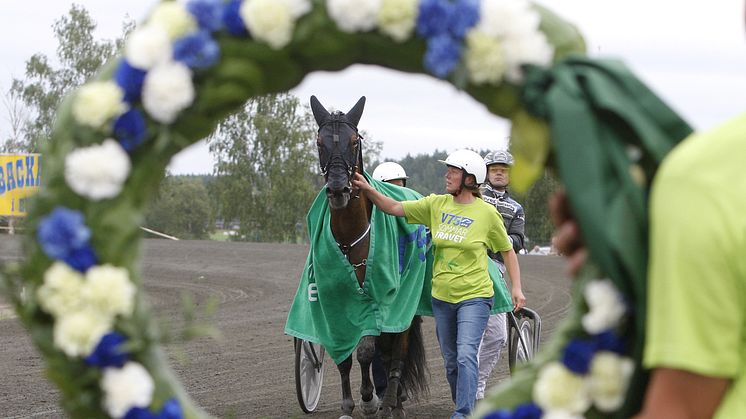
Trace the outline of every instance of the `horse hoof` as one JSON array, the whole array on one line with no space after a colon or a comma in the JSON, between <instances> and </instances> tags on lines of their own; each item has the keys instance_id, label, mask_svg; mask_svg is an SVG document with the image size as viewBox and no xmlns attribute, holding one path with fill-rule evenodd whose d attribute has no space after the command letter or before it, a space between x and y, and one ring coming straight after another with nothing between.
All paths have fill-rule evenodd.
<instances>
[{"instance_id":1,"label":"horse hoof","mask_svg":"<svg viewBox=\"0 0 746 419\"><path fill-rule=\"evenodd\" d=\"M338 419L353 419L352 416L347 415L343 415Z\"/></svg>"},{"instance_id":2,"label":"horse hoof","mask_svg":"<svg viewBox=\"0 0 746 419\"><path fill-rule=\"evenodd\" d=\"M366 402L364 401L361 402L361 408L365 418L375 418L377 412L379 407L379 400L376 394L374 392L372 399Z\"/></svg>"}]
</instances>

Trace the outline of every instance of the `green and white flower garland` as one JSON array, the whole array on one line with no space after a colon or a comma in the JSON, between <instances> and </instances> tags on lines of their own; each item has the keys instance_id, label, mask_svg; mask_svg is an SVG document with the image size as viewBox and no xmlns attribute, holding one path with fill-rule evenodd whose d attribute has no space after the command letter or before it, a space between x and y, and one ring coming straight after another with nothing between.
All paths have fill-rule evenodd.
<instances>
[{"instance_id":1,"label":"green and white flower garland","mask_svg":"<svg viewBox=\"0 0 746 419\"><path fill-rule=\"evenodd\" d=\"M148 19L131 33L125 44L122 57L105 69L98 80L90 81L75 92L60 112L60 123L49 152L53 176L35 212L34 235L26 281L35 291L30 299L18 302L20 317L30 329L51 331L50 341L45 340L46 332L37 333L37 343L58 369L65 358L71 367L53 376L81 374L85 380L73 380L79 388L66 391L65 406L73 416L127 418L174 418L202 416L202 412L192 406L168 371L160 367L164 357L157 351L158 335L152 329L138 289L139 280L134 265L137 216L148 192L152 192L165 165L162 160L207 132L214 121L199 114L224 115L231 109L218 106L222 99L235 107L251 95L287 89L300 80L288 58L294 43L305 43L305 48L318 46L321 54L327 54L325 42L348 41L357 33L380 34L410 51L421 52L420 64L405 64L471 89L486 85L497 88L500 99L516 92L501 90L506 83L516 86L522 81L522 64L547 65L556 59L554 47L540 28L542 14L524 0L192 0L185 3L165 0L153 9ZM496 100L497 114L522 115L511 100ZM307 65L314 56L295 48L292 52L306 61L302 71L325 68L323 63ZM332 35L313 45L313 31L328 30ZM264 75L260 71L271 71L273 63L290 72ZM242 62L242 42L250 46L249 60ZM209 85L210 77L219 77L226 87ZM89 387L89 377L95 377L96 386ZM86 397L75 397L75 392L86 392ZM329 31L328 20L337 26ZM242 96L233 97L237 88Z\"/></svg>"}]
</instances>

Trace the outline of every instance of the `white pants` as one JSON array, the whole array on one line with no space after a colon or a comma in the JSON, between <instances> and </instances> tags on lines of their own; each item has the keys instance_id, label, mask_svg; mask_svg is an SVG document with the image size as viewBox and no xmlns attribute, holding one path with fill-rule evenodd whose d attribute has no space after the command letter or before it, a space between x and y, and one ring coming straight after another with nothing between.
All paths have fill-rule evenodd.
<instances>
[{"instance_id":1,"label":"white pants","mask_svg":"<svg viewBox=\"0 0 746 419\"><path fill-rule=\"evenodd\" d=\"M479 373L476 398L483 399L487 381L491 373L499 359L501 351L505 345L507 340L506 313L499 313L490 315L487 326L483 335L478 354L478 359Z\"/></svg>"}]
</instances>

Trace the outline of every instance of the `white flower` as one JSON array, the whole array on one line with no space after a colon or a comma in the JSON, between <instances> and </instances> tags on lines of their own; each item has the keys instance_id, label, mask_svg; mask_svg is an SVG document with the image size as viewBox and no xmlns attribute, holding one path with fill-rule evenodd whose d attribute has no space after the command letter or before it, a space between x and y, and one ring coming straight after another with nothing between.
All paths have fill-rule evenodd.
<instances>
[{"instance_id":1,"label":"white flower","mask_svg":"<svg viewBox=\"0 0 746 419\"><path fill-rule=\"evenodd\" d=\"M127 107L123 101L124 97L124 92L114 81L99 81L89 83L81 87L75 95L72 110L75 120L80 124L89 126L95 128L100 128L109 120L125 112Z\"/></svg>"},{"instance_id":2,"label":"white flower","mask_svg":"<svg viewBox=\"0 0 746 419\"><path fill-rule=\"evenodd\" d=\"M161 26L155 25L146 25L133 31L126 41L125 48L125 57L128 63L132 66L142 70L148 70L158 64L170 60L172 56L171 42L166 31Z\"/></svg>"},{"instance_id":3,"label":"white flower","mask_svg":"<svg viewBox=\"0 0 746 419\"><path fill-rule=\"evenodd\" d=\"M540 22L540 17L537 12L532 10L528 1L524 0L482 0L480 6L480 20L475 28L496 37L519 37L537 30Z\"/></svg>"},{"instance_id":4,"label":"white flower","mask_svg":"<svg viewBox=\"0 0 746 419\"><path fill-rule=\"evenodd\" d=\"M103 336L111 329L111 318L107 316L102 316L96 312L88 310L83 310L68 314L57 319L54 325L53 334L54 345L70 357L86 356L90 354Z\"/></svg>"},{"instance_id":5,"label":"white flower","mask_svg":"<svg viewBox=\"0 0 746 419\"><path fill-rule=\"evenodd\" d=\"M606 351L600 351L594 357L591 363L589 382L589 389L591 398L596 407L603 412L614 412L622 406L627 390L631 376L634 370L634 365L631 359Z\"/></svg>"},{"instance_id":6,"label":"white flower","mask_svg":"<svg viewBox=\"0 0 746 419\"><path fill-rule=\"evenodd\" d=\"M464 62L469 73L470 79L474 84L483 84L487 83L496 84L501 81L506 70L506 67L502 44L498 39L487 34L479 30L472 30L467 34L466 41L466 50L464 56Z\"/></svg>"},{"instance_id":7,"label":"white flower","mask_svg":"<svg viewBox=\"0 0 746 419\"><path fill-rule=\"evenodd\" d=\"M418 0L381 0L381 5L378 12L377 21L380 31L398 42L403 42L410 38L414 29L418 12Z\"/></svg>"},{"instance_id":8,"label":"white flower","mask_svg":"<svg viewBox=\"0 0 746 419\"><path fill-rule=\"evenodd\" d=\"M197 29L197 23L193 16L187 11L183 4L175 1L160 2L153 11L148 19L146 23L162 27L167 33L171 40L177 39Z\"/></svg>"},{"instance_id":9,"label":"white flower","mask_svg":"<svg viewBox=\"0 0 746 419\"><path fill-rule=\"evenodd\" d=\"M306 14L312 9L312 5L310 0L284 0L287 4L289 8L294 19L297 19Z\"/></svg>"},{"instance_id":10,"label":"white flower","mask_svg":"<svg viewBox=\"0 0 746 419\"><path fill-rule=\"evenodd\" d=\"M103 315L113 317L117 315L130 316L134 307L134 297L136 292L136 288L129 279L128 271L124 268L116 267L109 265L91 267L87 272L85 285L82 291L84 297L89 305L95 310Z\"/></svg>"},{"instance_id":11,"label":"white flower","mask_svg":"<svg viewBox=\"0 0 746 419\"><path fill-rule=\"evenodd\" d=\"M562 410L557 409L555 410L547 411L542 414L541 419L584 419L584 416L580 414L576 414L572 413Z\"/></svg>"},{"instance_id":12,"label":"white flower","mask_svg":"<svg viewBox=\"0 0 746 419\"><path fill-rule=\"evenodd\" d=\"M145 109L152 118L162 123L172 123L177 117L179 112L191 105L194 99L195 93L191 78L191 72L183 63L169 62L157 66L147 73L143 86L142 99Z\"/></svg>"},{"instance_id":13,"label":"white flower","mask_svg":"<svg viewBox=\"0 0 746 419\"><path fill-rule=\"evenodd\" d=\"M131 165L128 155L118 142L112 139L107 139L101 144L74 150L65 157L65 178L68 185L73 191L82 196L95 200L110 198L118 195L130 172Z\"/></svg>"},{"instance_id":14,"label":"white flower","mask_svg":"<svg viewBox=\"0 0 746 419\"><path fill-rule=\"evenodd\" d=\"M108 413L115 418L121 418L133 407L147 408L151 404L154 387L154 381L148 372L141 364L134 362L128 362L121 368L105 368L101 382L101 387L104 393L104 405Z\"/></svg>"},{"instance_id":15,"label":"white flower","mask_svg":"<svg viewBox=\"0 0 746 419\"><path fill-rule=\"evenodd\" d=\"M348 33L369 31L375 27L377 20L378 13L381 4L381 0L327 0L327 9L330 16L341 30Z\"/></svg>"},{"instance_id":16,"label":"white flower","mask_svg":"<svg viewBox=\"0 0 746 419\"><path fill-rule=\"evenodd\" d=\"M44 283L37 291L37 297L42 308L47 312L57 317L61 317L76 311L82 307L81 290L84 284L82 275L64 263L60 262L56 262L44 272Z\"/></svg>"},{"instance_id":17,"label":"white flower","mask_svg":"<svg viewBox=\"0 0 746 419\"><path fill-rule=\"evenodd\" d=\"M588 392L587 385L582 377L573 373L562 364L558 362L554 362L546 365L540 370L533 389L533 400L545 411L561 410L571 414L575 414L582 413L590 407L591 401Z\"/></svg>"},{"instance_id":18,"label":"white flower","mask_svg":"<svg viewBox=\"0 0 746 419\"><path fill-rule=\"evenodd\" d=\"M264 41L274 49L280 49L285 46L291 41L295 23L292 11L287 1L279 0L245 0L240 7L239 13L252 37L258 40Z\"/></svg>"},{"instance_id":19,"label":"white flower","mask_svg":"<svg viewBox=\"0 0 746 419\"><path fill-rule=\"evenodd\" d=\"M544 34L538 31L534 31L523 35L519 37L511 37L506 39L503 44L505 59L507 66L506 78L511 81L517 83L522 80L522 75L521 66L525 64L532 64L542 66L546 66L552 62L553 54L553 48L548 42Z\"/></svg>"},{"instance_id":20,"label":"white flower","mask_svg":"<svg viewBox=\"0 0 746 419\"><path fill-rule=\"evenodd\" d=\"M584 295L589 308L588 313L583 316L581 322L586 332L590 334L597 334L617 326L620 320L625 313L626 309L622 297L610 280L597 280L588 282L584 289Z\"/></svg>"}]
</instances>

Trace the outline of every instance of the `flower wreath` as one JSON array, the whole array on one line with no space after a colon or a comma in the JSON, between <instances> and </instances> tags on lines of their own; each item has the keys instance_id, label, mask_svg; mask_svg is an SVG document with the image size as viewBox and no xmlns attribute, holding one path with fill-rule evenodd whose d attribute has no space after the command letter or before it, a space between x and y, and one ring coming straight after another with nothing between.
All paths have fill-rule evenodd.
<instances>
[{"instance_id":1,"label":"flower wreath","mask_svg":"<svg viewBox=\"0 0 746 419\"><path fill-rule=\"evenodd\" d=\"M645 191L661 157L688 132L688 127L617 62L590 60L581 56L585 44L575 28L544 8L522 0L191 0L184 4L170 0L158 4L127 40L121 55L65 100L57 115L53 136L45 148L45 185L35 199L29 215L30 233L24 241L26 260L20 269L4 268L3 287L45 359L53 381L61 388L64 408L72 417L157 418L201 417L204 413L192 404L168 366L140 289L138 228L145 202L156 190L171 155L209 134L218 122L252 96L289 90L314 70L338 70L355 63L369 63L409 72L429 73L464 90L495 114L512 119L513 184L523 190L542 172L547 157L563 178L592 257L609 281L580 283L577 293L586 295L553 346L511 383L479 406L482 415L499 417L574 416L596 412L625 414L636 409L644 377L639 366L644 314ZM638 382L625 397L626 376ZM23 285L31 292L20 298Z\"/></svg>"}]
</instances>

